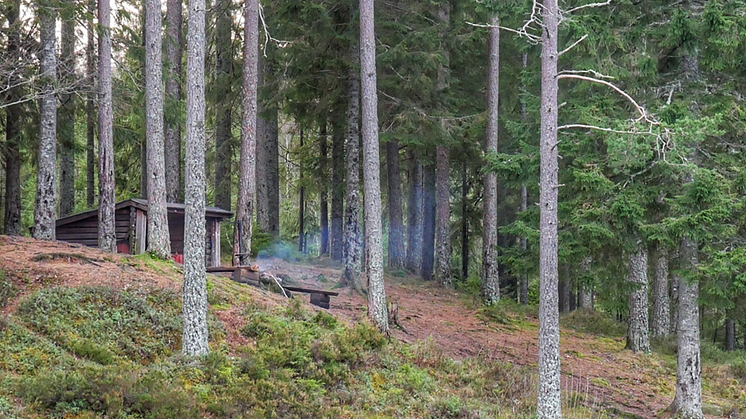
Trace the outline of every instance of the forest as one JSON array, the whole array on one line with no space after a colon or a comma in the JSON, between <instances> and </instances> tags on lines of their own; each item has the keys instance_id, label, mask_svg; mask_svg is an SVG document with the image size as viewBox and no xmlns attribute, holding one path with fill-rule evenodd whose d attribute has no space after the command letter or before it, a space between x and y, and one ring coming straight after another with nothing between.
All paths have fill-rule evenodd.
<instances>
[{"instance_id":1,"label":"forest","mask_svg":"<svg viewBox=\"0 0 746 419\"><path fill-rule=\"evenodd\" d=\"M155 259L171 260L169 203L183 203L183 354L201 356L210 352L205 236L218 238L223 264L249 265L258 259L287 256L324 260L342 269L341 284L366 298L368 319L384 336L395 326L383 277L407 274L447 289L478 289L479 304L488 307L508 300L538 308L538 378L535 417L561 418L560 315L583 310L599 311L626 325L626 350L648 355L657 341L676 341L676 380L671 412L683 418L703 418L701 342L711 341L726 351L746 351L746 227L745 112L746 2L739 0L502 0L364 0L186 1L6 0L2 2L0 77L0 201L3 235L56 241L56 220L95 209L98 248L111 253L118 250L116 202L138 197L147 201L147 250ZM208 206L233 212L212 237L204 221Z\"/></svg>"}]
</instances>

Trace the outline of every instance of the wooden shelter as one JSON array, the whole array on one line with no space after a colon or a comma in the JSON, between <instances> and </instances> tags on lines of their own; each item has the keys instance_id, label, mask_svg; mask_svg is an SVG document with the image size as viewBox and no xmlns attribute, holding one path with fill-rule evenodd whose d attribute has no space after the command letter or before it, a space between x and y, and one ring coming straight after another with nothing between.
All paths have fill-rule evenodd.
<instances>
[{"instance_id":1,"label":"wooden shelter","mask_svg":"<svg viewBox=\"0 0 746 419\"><path fill-rule=\"evenodd\" d=\"M130 199L116 203L115 216L117 247L117 252L133 254L146 252L147 223L148 201L141 199ZM98 246L98 210L96 209L61 218L56 221L56 234L57 240L80 244L93 247ZM233 215L230 211L213 207L207 207L205 215L206 219L206 266L220 266L220 223ZM185 205L177 203L167 203L169 229L172 254L177 255L183 254L184 243Z\"/></svg>"}]
</instances>

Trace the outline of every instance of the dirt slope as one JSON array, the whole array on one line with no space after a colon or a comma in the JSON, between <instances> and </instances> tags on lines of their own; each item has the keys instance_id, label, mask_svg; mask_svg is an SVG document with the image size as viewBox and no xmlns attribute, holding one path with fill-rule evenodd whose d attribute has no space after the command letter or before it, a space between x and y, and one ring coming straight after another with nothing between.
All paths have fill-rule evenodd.
<instances>
[{"instance_id":1,"label":"dirt slope","mask_svg":"<svg viewBox=\"0 0 746 419\"><path fill-rule=\"evenodd\" d=\"M447 355L456 358L481 356L534 367L537 359L538 320L534 318L520 319L519 324L503 325L485 321L462 294L411 278L386 278L387 299L398 306L398 318L403 329L395 328L392 336L405 342L429 339ZM623 339L600 338L563 330L561 334L562 388L585 394L585 402L601 409L644 418L658 417L673 399L675 375L654 356L636 355L624 350ZM182 273L179 267L164 264L154 267L137 258L106 254L94 249L61 243L40 242L31 239L0 236L0 268L4 269L20 291L0 313L11 316L20 297L42 287L55 286L105 285L122 288L152 287L180 290ZM293 264L277 259L259 261L262 271L285 277L287 281L310 287L331 289L340 277L341 269L331 266ZM330 312L349 322L354 322L366 317L365 298L340 288L340 296L332 298ZM222 307L214 312L225 325L229 346L236 347L250 343L238 332L243 325L240 307ZM229 292L244 293L269 305L284 303L284 298L276 294L231 282L226 279L218 282ZM307 295L300 296L307 301Z\"/></svg>"}]
</instances>

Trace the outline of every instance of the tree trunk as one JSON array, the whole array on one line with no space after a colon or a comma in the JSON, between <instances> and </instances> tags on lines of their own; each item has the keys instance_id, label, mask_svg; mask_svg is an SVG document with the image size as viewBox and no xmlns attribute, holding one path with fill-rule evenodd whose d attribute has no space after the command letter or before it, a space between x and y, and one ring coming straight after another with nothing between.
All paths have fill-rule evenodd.
<instances>
[{"instance_id":1,"label":"tree trunk","mask_svg":"<svg viewBox=\"0 0 746 419\"><path fill-rule=\"evenodd\" d=\"M164 259L170 258L171 251L166 200L164 141L163 130L163 101L162 74L162 41L161 28L162 24L161 5L160 0L146 0L145 21L145 83L146 109L147 169L148 212L147 221L147 249L158 257Z\"/></svg>"},{"instance_id":2,"label":"tree trunk","mask_svg":"<svg viewBox=\"0 0 746 419\"><path fill-rule=\"evenodd\" d=\"M735 322L733 318L727 317L725 324L725 351L734 351L736 346L736 335Z\"/></svg>"},{"instance_id":3,"label":"tree trunk","mask_svg":"<svg viewBox=\"0 0 746 419\"><path fill-rule=\"evenodd\" d=\"M299 227L299 241L298 248L299 252L304 252L305 226L305 196L304 175L303 177L304 169L301 158L300 160L299 167L299 182L300 186L299 195L299 213L298 217ZM300 149L303 149L304 145L304 133L302 127L300 130Z\"/></svg>"},{"instance_id":4,"label":"tree trunk","mask_svg":"<svg viewBox=\"0 0 746 419\"><path fill-rule=\"evenodd\" d=\"M75 209L75 114L76 110L75 96L68 87L60 95L60 106L58 113L60 164L60 200L59 213L61 217L72 214ZM61 59L59 65L60 78L64 86L71 86L75 83L77 76L75 72L75 20L72 14L74 5L71 1L66 3L64 11L65 15L62 20L61 37Z\"/></svg>"},{"instance_id":5,"label":"tree trunk","mask_svg":"<svg viewBox=\"0 0 746 419\"><path fill-rule=\"evenodd\" d=\"M332 135L332 157L331 161L332 165L331 190L331 222L330 255L331 259L341 263L343 256L343 228L344 206L344 148L345 136L343 131L343 127L335 118Z\"/></svg>"},{"instance_id":6,"label":"tree trunk","mask_svg":"<svg viewBox=\"0 0 746 419\"><path fill-rule=\"evenodd\" d=\"M319 256L328 255L329 233L328 198L328 183L327 168L328 164L327 159L327 124L325 119L321 123L319 135L319 178L320 222L320 241Z\"/></svg>"},{"instance_id":7,"label":"tree trunk","mask_svg":"<svg viewBox=\"0 0 746 419\"><path fill-rule=\"evenodd\" d=\"M451 272L450 207L450 151L447 145L440 144L436 148L436 176L437 198L436 205L435 272L435 279L440 286L448 286L452 283ZM438 16L442 26L439 32L440 46L443 56L443 61L438 63L437 88L441 95L449 85L449 76L450 54L448 48L448 33L450 29L450 1L441 1L438 5ZM440 124L445 139L449 136L445 121L441 119ZM444 107L443 112L448 111Z\"/></svg>"},{"instance_id":8,"label":"tree trunk","mask_svg":"<svg viewBox=\"0 0 746 419\"><path fill-rule=\"evenodd\" d=\"M166 74L165 89L167 109L180 109L181 93L182 45L182 0L167 0L165 48L166 60ZM181 126L175 113L170 112L165 115L165 161L167 202L181 202L181 190Z\"/></svg>"},{"instance_id":9,"label":"tree trunk","mask_svg":"<svg viewBox=\"0 0 746 419\"><path fill-rule=\"evenodd\" d=\"M677 334L679 310L678 308L680 281L680 275L673 275L671 279L670 300L671 305L670 310L670 334Z\"/></svg>"},{"instance_id":10,"label":"tree trunk","mask_svg":"<svg viewBox=\"0 0 746 419\"><path fill-rule=\"evenodd\" d=\"M98 0L99 49L98 64L98 99L99 121L98 125L99 151L99 177L98 244L100 249L116 253L115 214L115 185L113 135L112 77L111 62L110 1L104 0Z\"/></svg>"},{"instance_id":11,"label":"tree trunk","mask_svg":"<svg viewBox=\"0 0 746 419\"><path fill-rule=\"evenodd\" d=\"M570 272L569 265L565 264L563 267L564 276L560 278L559 285L559 296L558 294L559 302L559 313L566 313L570 312L570 305L571 283Z\"/></svg>"},{"instance_id":12,"label":"tree trunk","mask_svg":"<svg viewBox=\"0 0 746 419\"><path fill-rule=\"evenodd\" d=\"M542 34L541 106L540 149L540 275L539 340L539 379L537 419L553 419L561 417L561 404L559 338L559 323L557 293L558 276L558 170L557 128L558 100L557 70L558 52L557 42L558 36L559 11L557 0L544 0L542 14L543 29Z\"/></svg>"},{"instance_id":13,"label":"tree trunk","mask_svg":"<svg viewBox=\"0 0 746 419\"><path fill-rule=\"evenodd\" d=\"M667 249L661 245L656 248L655 255L655 263L653 291L652 302L653 300L652 337L658 337L667 336L670 332L669 293L668 295L669 288L668 253Z\"/></svg>"},{"instance_id":14,"label":"tree trunk","mask_svg":"<svg viewBox=\"0 0 746 419\"><path fill-rule=\"evenodd\" d=\"M422 252L421 277L428 281L433 279L434 250L435 232L436 207L435 190L436 186L435 165L429 163L423 170L424 195L423 200L423 239Z\"/></svg>"},{"instance_id":15,"label":"tree trunk","mask_svg":"<svg viewBox=\"0 0 746 419\"><path fill-rule=\"evenodd\" d=\"M257 120L257 138L256 189L257 219L260 230L273 235L279 235L279 161L278 138L278 114L276 105L258 103L258 113L261 117ZM265 88L270 87L266 77L270 74L270 65L260 57L258 68L258 83Z\"/></svg>"},{"instance_id":16,"label":"tree trunk","mask_svg":"<svg viewBox=\"0 0 746 419\"><path fill-rule=\"evenodd\" d=\"M347 132L346 145L347 152L346 169L346 199L344 233L344 280L360 293L364 289L361 277L361 248L360 225L360 191L359 187L360 159L359 107L360 97L360 75L357 68L359 61L358 51L354 41L350 49L351 61L348 84Z\"/></svg>"},{"instance_id":17,"label":"tree trunk","mask_svg":"<svg viewBox=\"0 0 746 419\"><path fill-rule=\"evenodd\" d=\"M593 301L593 295L592 286L587 283L579 283L579 291L578 306L580 309L593 310L594 306ZM589 275L590 270L592 261L592 257L588 256L581 261L581 270L585 276Z\"/></svg>"},{"instance_id":18,"label":"tree trunk","mask_svg":"<svg viewBox=\"0 0 746 419\"><path fill-rule=\"evenodd\" d=\"M627 282L631 284L633 288L629 295L629 305L628 328L626 348L636 352L650 353L650 346L648 328L649 323L648 318L648 280L647 276L648 260L648 254L647 249L644 244L638 242L638 247L637 251L629 255L628 266Z\"/></svg>"},{"instance_id":19,"label":"tree trunk","mask_svg":"<svg viewBox=\"0 0 746 419\"><path fill-rule=\"evenodd\" d=\"M484 175L483 233L482 248L482 270L481 274L482 288L482 297L485 304L490 306L500 300L499 279L499 268L497 258L497 184L496 173L487 170ZM499 95L499 30L496 26L500 23L496 17L492 17L491 22L492 26L489 33L489 61L487 97L488 112L487 129L485 140L485 154L497 152L498 144L498 117Z\"/></svg>"},{"instance_id":20,"label":"tree trunk","mask_svg":"<svg viewBox=\"0 0 746 419\"><path fill-rule=\"evenodd\" d=\"M413 150L408 150L409 170L409 194L407 206L407 242L406 269L412 273L419 273L421 269L422 258L423 232L423 172L421 161L418 159Z\"/></svg>"},{"instance_id":21,"label":"tree trunk","mask_svg":"<svg viewBox=\"0 0 746 419\"><path fill-rule=\"evenodd\" d=\"M233 260L233 264L246 265L250 256L253 228L253 217L256 187L256 181L254 176L256 168L257 111L258 79L258 42L259 38L258 17L259 4L258 0L244 0L244 35L243 58L241 140L238 185L238 195L236 211L236 221L234 225L234 247L236 255Z\"/></svg>"},{"instance_id":22,"label":"tree trunk","mask_svg":"<svg viewBox=\"0 0 746 419\"><path fill-rule=\"evenodd\" d=\"M677 333L678 346L677 361L676 395L672 406L674 413L685 419L702 419L701 384L700 334L699 325L699 311L697 303L699 292L699 284L683 277L679 279L679 309ZM694 274L698 264L698 251L696 243L688 238L683 238L680 243L679 255L681 259L680 265L682 269Z\"/></svg>"},{"instance_id":23,"label":"tree trunk","mask_svg":"<svg viewBox=\"0 0 746 419\"><path fill-rule=\"evenodd\" d=\"M147 138L142 138L140 145L140 151L141 153L140 158L141 168L140 191L140 198L147 200L148 198L148 179L147 154Z\"/></svg>"},{"instance_id":24,"label":"tree trunk","mask_svg":"<svg viewBox=\"0 0 746 419\"><path fill-rule=\"evenodd\" d=\"M519 303L523 305L528 305L528 282L529 282L527 273L520 274L519 287ZM525 184L521 184L521 194L520 211L523 212L527 210L528 198L527 189ZM527 238L523 235L519 240L521 250L523 254L527 254Z\"/></svg>"},{"instance_id":25,"label":"tree trunk","mask_svg":"<svg viewBox=\"0 0 746 419\"><path fill-rule=\"evenodd\" d=\"M386 144L386 153L388 189L389 235L388 233L388 266L395 269L400 269L404 268L405 249L402 206L401 177L399 163L399 144L397 140L393 139Z\"/></svg>"},{"instance_id":26,"label":"tree trunk","mask_svg":"<svg viewBox=\"0 0 746 419\"><path fill-rule=\"evenodd\" d=\"M468 169L467 162L465 159L462 164L462 176L461 219L461 258L462 262L461 271L461 279L465 282L468 277L469 271L469 226L467 214L468 210L468 194L469 190L468 177Z\"/></svg>"},{"instance_id":27,"label":"tree trunk","mask_svg":"<svg viewBox=\"0 0 746 419\"><path fill-rule=\"evenodd\" d=\"M18 235L22 234L21 213L21 180L20 176L21 166L20 148L21 136L20 130L21 108L20 103L6 107L6 118L5 179L4 234L9 235ZM20 42L20 33L19 26L20 0L15 0L6 8L6 14L9 23L7 55L11 57L18 53ZM16 102L21 95L17 86L7 90L6 100L10 103ZM18 80L13 78L8 82L12 85Z\"/></svg>"},{"instance_id":28,"label":"tree trunk","mask_svg":"<svg viewBox=\"0 0 746 419\"><path fill-rule=\"evenodd\" d=\"M381 205L378 128L375 37L374 22L374 0L360 0L360 44L361 66L362 120L364 175L364 210L365 232L366 270L368 282L368 315L382 333L388 334L389 330L383 272Z\"/></svg>"},{"instance_id":29,"label":"tree trunk","mask_svg":"<svg viewBox=\"0 0 746 419\"><path fill-rule=\"evenodd\" d=\"M233 76L233 54L231 36L232 17L230 0L216 0L215 5L216 24L215 36L216 47L217 51L215 69L216 73L215 82L216 87L215 120L215 148L214 205L219 208L231 210L232 182L231 163L233 154L232 125L231 113L232 109L231 87Z\"/></svg>"},{"instance_id":30,"label":"tree trunk","mask_svg":"<svg viewBox=\"0 0 746 419\"><path fill-rule=\"evenodd\" d=\"M96 128L94 110L95 102L95 50L94 35L95 27L93 21L93 16L95 12L95 0L89 0L89 7L90 17L87 23L86 71L86 85L88 90L86 94L86 198L87 208L92 208L95 203L95 177L96 167L95 144L95 132Z\"/></svg>"},{"instance_id":31,"label":"tree trunk","mask_svg":"<svg viewBox=\"0 0 746 419\"><path fill-rule=\"evenodd\" d=\"M205 271L205 166L204 162L205 136L205 82L204 71L205 41L205 0L191 0L189 4L187 43L186 125L185 190L185 233L184 256L183 309L184 324L182 342L182 352L189 356L199 356L209 352L207 322L207 297Z\"/></svg>"},{"instance_id":32,"label":"tree trunk","mask_svg":"<svg viewBox=\"0 0 746 419\"><path fill-rule=\"evenodd\" d=\"M57 100L54 92L57 78L56 71L56 40L55 36L56 18L56 9L45 1L38 6L39 25L41 33L40 38L40 69L41 89L39 105L40 117L40 129L36 199L36 204L34 214L34 228L33 237L42 240L55 240L55 225L57 205L56 180L56 142Z\"/></svg>"}]
</instances>

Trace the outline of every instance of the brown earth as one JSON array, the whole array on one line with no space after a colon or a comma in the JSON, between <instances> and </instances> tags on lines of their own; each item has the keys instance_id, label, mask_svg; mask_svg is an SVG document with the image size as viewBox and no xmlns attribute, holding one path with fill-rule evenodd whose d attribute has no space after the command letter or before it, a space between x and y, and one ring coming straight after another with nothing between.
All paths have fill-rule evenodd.
<instances>
[{"instance_id":1,"label":"brown earth","mask_svg":"<svg viewBox=\"0 0 746 419\"><path fill-rule=\"evenodd\" d=\"M399 327L393 328L392 337L410 343L428 339L445 354L455 358L484 357L536 368L537 359L538 319L528 315L503 325L485 319L478 311L476 302L463 294L412 278L398 278L386 277L387 299L398 307ZM624 338L603 338L562 329L561 333L562 389L584 394L584 399L592 408L644 418L666 416L664 409L673 401L675 374L657 356L637 354L624 350ZM162 264L150 267L144 259L104 253L94 249L63 243L42 242L30 239L0 236L0 266L21 291L0 311L0 315L12 315L19 299L42 287L63 286L104 285L123 289L156 287L179 291L183 273L178 265ZM296 264L277 259L259 261L261 270L284 278L289 282L309 287L332 289L341 275L340 268L318 264ZM332 298L329 312L350 323L364 320L366 316L366 303L363 297L346 289L339 289L340 295ZM251 343L239 332L244 323L241 306L221 306L214 311L227 330L226 342L231 349ZM221 291L244 296L254 304L272 306L284 303L284 296L225 280L215 281ZM309 297L300 295L306 302Z\"/></svg>"}]
</instances>

